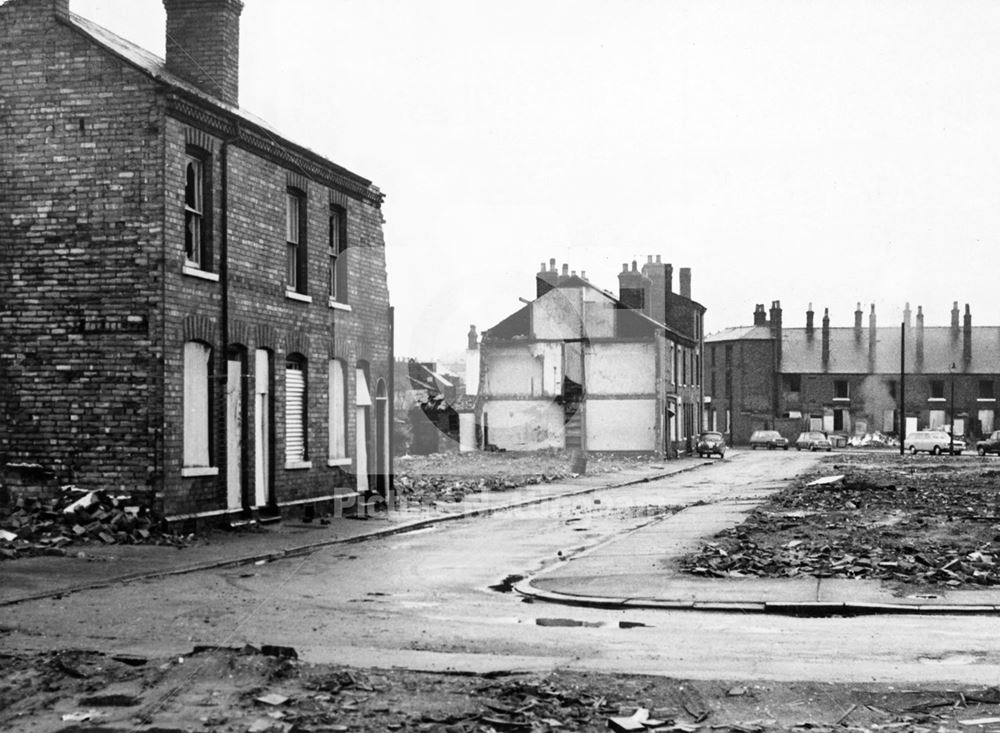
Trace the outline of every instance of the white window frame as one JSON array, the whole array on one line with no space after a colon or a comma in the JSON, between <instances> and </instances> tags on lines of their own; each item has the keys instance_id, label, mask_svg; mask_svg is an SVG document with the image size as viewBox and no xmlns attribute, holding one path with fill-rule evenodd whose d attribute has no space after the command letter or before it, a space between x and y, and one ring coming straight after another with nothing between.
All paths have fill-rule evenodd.
<instances>
[{"instance_id":1,"label":"white window frame","mask_svg":"<svg viewBox=\"0 0 1000 733\"><path fill-rule=\"evenodd\" d=\"M204 214L205 210L204 201L204 165L201 159L193 155L186 155L184 172L185 192L185 260L187 265L202 270L206 264L204 260ZM189 179L189 173L193 169L194 175L193 187Z\"/></svg>"},{"instance_id":2,"label":"white window frame","mask_svg":"<svg viewBox=\"0 0 1000 733\"><path fill-rule=\"evenodd\" d=\"M304 269L302 265L302 258L306 255L303 251L302 232L302 227L305 205L305 196L296 190L288 189L286 193L286 290L295 293L305 294Z\"/></svg>"},{"instance_id":3,"label":"white window frame","mask_svg":"<svg viewBox=\"0 0 1000 733\"><path fill-rule=\"evenodd\" d=\"M348 300L347 295L347 262L346 211L340 206L331 206L329 220L329 272L328 293L331 304L346 304Z\"/></svg>"}]
</instances>

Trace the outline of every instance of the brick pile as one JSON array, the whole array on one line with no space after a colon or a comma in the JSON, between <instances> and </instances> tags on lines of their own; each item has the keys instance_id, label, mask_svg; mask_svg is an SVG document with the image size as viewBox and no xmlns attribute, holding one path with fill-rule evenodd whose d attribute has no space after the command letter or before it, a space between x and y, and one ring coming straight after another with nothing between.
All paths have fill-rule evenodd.
<instances>
[{"instance_id":1,"label":"brick pile","mask_svg":"<svg viewBox=\"0 0 1000 733\"><path fill-rule=\"evenodd\" d=\"M61 488L56 497L47 499L26 496L16 499L10 507L0 511L0 559L7 560L34 555L65 555L70 546L87 543L114 544L148 544L184 546L189 538L168 532L162 519L135 501L133 496L114 496L102 491L85 491L72 486Z\"/></svg>"}]
</instances>

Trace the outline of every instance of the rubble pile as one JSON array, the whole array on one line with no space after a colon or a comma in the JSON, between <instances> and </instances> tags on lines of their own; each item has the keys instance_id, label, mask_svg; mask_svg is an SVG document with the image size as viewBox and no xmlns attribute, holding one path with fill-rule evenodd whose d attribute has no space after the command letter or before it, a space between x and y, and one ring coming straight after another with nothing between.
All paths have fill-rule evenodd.
<instances>
[{"instance_id":1,"label":"rubble pile","mask_svg":"<svg viewBox=\"0 0 1000 733\"><path fill-rule=\"evenodd\" d=\"M0 560L32 555L66 555L68 547L82 543L121 544L153 544L182 546L188 541L185 537L166 532L162 520L130 496L114 496L102 491L88 491L65 485L54 498L18 497L8 507L0 508Z\"/></svg>"},{"instance_id":2,"label":"rubble pile","mask_svg":"<svg viewBox=\"0 0 1000 733\"><path fill-rule=\"evenodd\" d=\"M423 503L444 502L461 502L469 493L506 491L525 486L547 483L567 477L567 473L563 475L528 475L504 477L500 476L490 476L479 478L457 478L453 476L415 476L407 474L396 475L395 485L399 498L416 500Z\"/></svg>"},{"instance_id":3,"label":"rubble pile","mask_svg":"<svg viewBox=\"0 0 1000 733\"><path fill-rule=\"evenodd\" d=\"M574 476L572 451L552 450L533 453L442 453L425 456L404 456L399 459L394 484L400 499L427 504L439 502L462 502L467 494L486 492L507 491L523 487L563 480ZM611 473L632 467L648 464L652 459L652 455L624 455L594 452L586 455L586 473L591 475Z\"/></svg>"},{"instance_id":4,"label":"rubble pile","mask_svg":"<svg viewBox=\"0 0 1000 733\"><path fill-rule=\"evenodd\" d=\"M712 577L789 577L802 576L881 579L906 584L970 588L1000 585L1000 494L996 491L998 471L987 462L949 462L885 456L852 457L851 462L833 464L816 484L806 480L777 494L766 504L754 511L743 524L720 533L698 551L680 560L682 571Z\"/></svg>"},{"instance_id":5,"label":"rubble pile","mask_svg":"<svg viewBox=\"0 0 1000 733\"><path fill-rule=\"evenodd\" d=\"M0 680L0 730L206 730L239 733L331 733L335 731L448 731L452 733L646 731L665 733L768 733L772 731L830 732L953 731L1000 724L1000 688L980 686L957 689L925 684L912 689L850 683L690 681L636 675L557 672L542 675L501 669L477 674L463 671L421 672L397 668L376 670L301 662L294 648L281 646L231 647L204 645L182 656L154 658L76 650L0 654L6 674Z\"/></svg>"}]
</instances>

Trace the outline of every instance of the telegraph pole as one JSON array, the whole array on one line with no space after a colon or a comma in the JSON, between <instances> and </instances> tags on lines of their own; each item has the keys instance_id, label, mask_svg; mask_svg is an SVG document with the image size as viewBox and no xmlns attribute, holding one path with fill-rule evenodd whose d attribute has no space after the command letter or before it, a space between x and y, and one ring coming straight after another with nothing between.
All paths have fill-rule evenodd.
<instances>
[{"instance_id":1,"label":"telegraph pole","mask_svg":"<svg viewBox=\"0 0 1000 733\"><path fill-rule=\"evenodd\" d=\"M905 451L905 431L906 427L905 402L905 371L906 323L905 319L901 324L900 377L899 400L899 428L898 432L900 444L900 456L904 455Z\"/></svg>"}]
</instances>

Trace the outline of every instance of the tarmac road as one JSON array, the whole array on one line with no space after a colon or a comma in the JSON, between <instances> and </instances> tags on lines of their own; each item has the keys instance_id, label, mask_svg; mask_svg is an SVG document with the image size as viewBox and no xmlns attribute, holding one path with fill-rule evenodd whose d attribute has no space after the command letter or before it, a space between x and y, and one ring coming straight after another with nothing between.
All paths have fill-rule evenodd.
<instances>
[{"instance_id":1,"label":"tarmac road","mask_svg":"<svg viewBox=\"0 0 1000 733\"><path fill-rule=\"evenodd\" d=\"M435 670L548 670L553 668L655 674L686 678L904 682L943 681L995 684L1000 680L1000 621L992 617L879 616L801 619L778 616L577 608L534 602L489 588L511 574L530 574L658 518L672 507L740 498L756 501L819 459L803 452L732 452L726 460L647 484L608 490L353 545L329 547L306 557L139 582L0 608L0 635L7 650L76 648L154 656L186 654L194 644L293 646L306 661Z\"/></svg>"}]
</instances>

